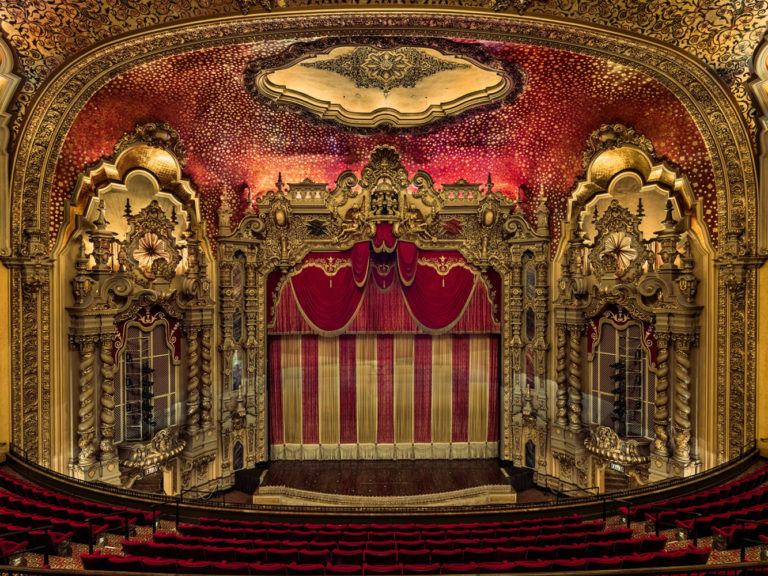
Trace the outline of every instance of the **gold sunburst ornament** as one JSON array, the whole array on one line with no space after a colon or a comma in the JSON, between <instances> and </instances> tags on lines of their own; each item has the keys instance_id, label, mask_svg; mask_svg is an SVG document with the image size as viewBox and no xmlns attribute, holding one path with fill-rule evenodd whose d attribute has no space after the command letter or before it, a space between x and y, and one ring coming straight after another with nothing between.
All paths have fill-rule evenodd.
<instances>
[{"instance_id":1,"label":"gold sunburst ornament","mask_svg":"<svg viewBox=\"0 0 768 576\"><path fill-rule=\"evenodd\" d=\"M166 249L164 241L152 232L148 232L138 241L138 247L133 251L133 256L144 273L151 274L151 269L154 262L161 259L169 262L170 254Z\"/></svg>"},{"instance_id":2,"label":"gold sunburst ornament","mask_svg":"<svg viewBox=\"0 0 768 576\"><path fill-rule=\"evenodd\" d=\"M625 232L614 232L606 236L602 255L615 257L616 263L616 274L622 274L637 257L637 250L632 247L632 240Z\"/></svg>"}]
</instances>

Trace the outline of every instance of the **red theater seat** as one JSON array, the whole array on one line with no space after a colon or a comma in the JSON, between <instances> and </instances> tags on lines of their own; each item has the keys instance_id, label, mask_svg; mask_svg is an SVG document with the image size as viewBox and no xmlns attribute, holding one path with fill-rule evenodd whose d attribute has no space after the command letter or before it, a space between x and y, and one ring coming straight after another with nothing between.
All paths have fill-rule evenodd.
<instances>
[{"instance_id":1,"label":"red theater seat","mask_svg":"<svg viewBox=\"0 0 768 576\"><path fill-rule=\"evenodd\" d=\"M446 564L447 563L461 563L463 560L463 550L436 550L432 549L430 556L431 560L434 563Z\"/></svg>"},{"instance_id":2,"label":"red theater seat","mask_svg":"<svg viewBox=\"0 0 768 576\"><path fill-rule=\"evenodd\" d=\"M440 565L436 563L414 564L407 563L403 565L403 574L439 574L440 570Z\"/></svg>"},{"instance_id":3,"label":"red theater seat","mask_svg":"<svg viewBox=\"0 0 768 576\"><path fill-rule=\"evenodd\" d=\"M701 548L690 546L686 550L686 555L684 565L703 565L707 563L712 550L710 547Z\"/></svg>"},{"instance_id":4,"label":"red theater seat","mask_svg":"<svg viewBox=\"0 0 768 576\"><path fill-rule=\"evenodd\" d=\"M205 561L182 560L178 560L177 565L179 572L185 574L205 574L209 575L214 573L213 563Z\"/></svg>"},{"instance_id":5,"label":"red theater seat","mask_svg":"<svg viewBox=\"0 0 768 576\"><path fill-rule=\"evenodd\" d=\"M304 576L325 575L325 566L322 564L308 564L290 563L286 569L286 574L296 576Z\"/></svg>"},{"instance_id":6,"label":"red theater seat","mask_svg":"<svg viewBox=\"0 0 768 576\"><path fill-rule=\"evenodd\" d=\"M153 558L141 557L141 563L145 571L152 573L158 573L173 574L177 572L177 563L175 559L161 558Z\"/></svg>"},{"instance_id":7,"label":"red theater seat","mask_svg":"<svg viewBox=\"0 0 768 576\"><path fill-rule=\"evenodd\" d=\"M287 565L283 563L252 563L249 570L252 576L281 576L285 574Z\"/></svg>"},{"instance_id":8,"label":"red theater seat","mask_svg":"<svg viewBox=\"0 0 768 576\"><path fill-rule=\"evenodd\" d=\"M329 563L331 559L331 554L329 550L308 550L299 550L299 563L304 564L320 564L325 565Z\"/></svg>"},{"instance_id":9,"label":"red theater seat","mask_svg":"<svg viewBox=\"0 0 768 576\"><path fill-rule=\"evenodd\" d=\"M271 548L267 550L267 557L270 563L279 563L288 564L298 561L298 550L293 548L287 549L281 549Z\"/></svg>"},{"instance_id":10,"label":"red theater seat","mask_svg":"<svg viewBox=\"0 0 768 576\"><path fill-rule=\"evenodd\" d=\"M483 574L513 572L517 564L515 562L499 561L494 562L486 562L478 564L477 568L477 572Z\"/></svg>"},{"instance_id":11,"label":"red theater seat","mask_svg":"<svg viewBox=\"0 0 768 576\"><path fill-rule=\"evenodd\" d=\"M214 574L218 574L225 575L229 574L240 575L250 575L250 564L246 562L214 562L212 565L214 570Z\"/></svg>"},{"instance_id":12,"label":"red theater seat","mask_svg":"<svg viewBox=\"0 0 768 576\"><path fill-rule=\"evenodd\" d=\"M405 564L422 565L430 563L430 554L429 550L423 548L419 550L398 550L398 560Z\"/></svg>"},{"instance_id":13,"label":"red theater seat","mask_svg":"<svg viewBox=\"0 0 768 576\"><path fill-rule=\"evenodd\" d=\"M110 554L102 554L97 551L96 553L92 554L84 553L80 555L81 561L84 569L94 571L109 571L116 569L110 561L110 559L114 556Z\"/></svg>"},{"instance_id":14,"label":"red theater seat","mask_svg":"<svg viewBox=\"0 0 768 576\"><path fill-rule=\"evenodd\" d=\"M364 553L362 550L342 550L340 549L332 551L331 555L333 564L350 565L362 565L363 561Z\"/></svg>"},{"instance_id":15,"label":"red theater seat","mask_svg":"<svg viewBox=\"0 0 768 576\"><path fill-rule=\"evenodd\" d=\"M212 562L233 562L236 558L236 553L234 548L210 546L204 547L205 560Z\"/></svg>"},{"instance_id":16,"label":"red theater seat","mask_svg":"<svg viewBox=\"0 0 768 576\"><path fill-rule=\"evenodd\" d=\"M576 558L572 559L557 559L552 561L550 569L553 571L581 571L586 570L587 564L587 560L583 558Z\"/></svg>"},{"instance_id":17,"label":"red theater seat","mask_svg":"<svg viewBox=\"0 0 768 576\"><path fill-rule=\"evenodd\" d=\"M508 548L504 547L496 548L496 553L495 560L499 562L514 562L524 560L527 552L526 548L522 547Z\"/></svg>"},{"instance_id":18,"label":"red theater seat","mask_svg":"<svg viewBox=\"0 0 768 576\"><path fill-rule=\"evenodd\" d=\"M111 566L111 570L130 572L141 572L145 570L141 557L129 557L111 556L109 561Z\"/></svg>"},{"instance_id":19,"label":"red theater seat","mask_svg":"<svg viewBox=\"0 0 768 576\"><path fill-rule=\"evenodd\" d=\"M353 564L349 565L341 564L328 564L326 567L326 575L341 575L339 576L347 575L360 575L363 573L363 569L362 565L358 564L357 565Z\"/></svg>"},{"instance_id":20,"label":"red theater seat","mask_svg":"<svg viewBox=\"0 0 768 576\"><path fill-rule=\"evenodd\" d=\"M515 570L519 572L544 572L549 570L551 565L551 560L524 560L516 563Z\"/></svg>"},{"instance_id":21,"label":"red theater seat","mask_svg":"<svg viewBox=\"0 0 768 576\"><path fill-rule=\"evenodd\" d=\"M397 545L394 540L384 540L382 541L368 541L366 544L366 549L370 551L384 551L395 550Z\"/></svg>"},{"instance_id":22,"label":"red theater seat","mask_svg":"<svg viewBox=\"0 0 768 576\"><path fill-rule=\"evenodd\" d=\"M441 570L441 574L468 574L476 572L477 568L477 564L473 562L466 563L460 562L458 563L447 563L443 564Z\"/></svg>"},{"instance_id":23,"label":"red theater seat","mask_svg":"<svg viewBox=\"0 0 768 576\"><path fill-rule=\"evenodd\" d=\"M403 568L402 564L372 565L364 562L363 567L363 575L398 575L402 574Z\"/></svg>"},{"instance_id":24,"label":"red theater seat","mask_svg":"<svg viewBox=\"0 0 768 576\"><path fill-rule=\"evenodd\" d=\"M395 550L390 550L388 551L366 551L364 557L364 564L373 565L393 565L397 563L397 554Z\"/></svg>"},{"instance_id":25,"label":"red theater seat","mask_svg":"<svg viewBox=\"0 0 768 576\"><path fill-rule=\"evenodd\" d=\"M473 561L479 564L485 562L495 562L496 552L494 548L487 547L485 548L465 548L463 557L465 561L469 562Z\"/></svg>"},{"instance_id":26,"label":"red theater seat","mask_svg":"<svg viewBox=\"0 0 768 576\"><path fill-rule=\"evenodd\" d=\"M621 557L614 557L612 558L588 558L587 563L586 570L594 571L597 570L610 570L619 569L622 567L623 561Z\"/></svg>"}]
</instances>

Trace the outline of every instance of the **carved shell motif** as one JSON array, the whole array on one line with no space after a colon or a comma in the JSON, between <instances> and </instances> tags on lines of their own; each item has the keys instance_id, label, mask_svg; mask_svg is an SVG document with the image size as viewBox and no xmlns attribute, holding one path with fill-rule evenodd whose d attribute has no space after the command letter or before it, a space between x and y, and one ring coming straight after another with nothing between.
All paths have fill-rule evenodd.
<instances>
[{"instance_id":1,"label":"carved shell motif","mask_svg":"<svg viewBox=\"0 0 768 576\"><path fill-rule=\"evenodd\" d=\"M177 267L182 258L176 244L174 233L175 224L167 217L157 201L153 201L136 215L128 216L130 229L122 248L120 255L120 262L129 270L137 271L150 281L158 277L170 280L175 276Z\"/></svg>"}]
</instances>

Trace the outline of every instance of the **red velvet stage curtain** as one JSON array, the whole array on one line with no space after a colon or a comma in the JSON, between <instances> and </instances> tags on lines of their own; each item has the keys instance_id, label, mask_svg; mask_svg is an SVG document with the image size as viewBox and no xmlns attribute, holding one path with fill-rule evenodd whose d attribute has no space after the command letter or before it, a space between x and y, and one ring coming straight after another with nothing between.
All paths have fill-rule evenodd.
<instances>
[{"instance_id":1,"label":"red velvet stage curtain","mask_svg":"<svg viewBox=\"0 0 768 576\"><path fill-rule=\"evenodd\" d=\"M486 281L456 252L418 251L413 243L397 243L396 254L370 251L370 243L359 243L350 251L346 252L311 255L284 285L270 327L271 334L314 333L330 337L341 333L378 332L404 333L499 332L497 275L490 275Z\"/></svg>"},{"instance_id":2,"label":"red velvet stage curtain","mask_svg":"<svg viewBox=\"0 0 768 576\"><path fill-rule=\"evenodd\" d=\"M431 267L422 265L418 269L410 286L403 286L402 291L410 312L420 324L431 330L441 330L448 329L460 319L470 301L476 282L475 274L467 268L456 266L444 275Z\"/></svg>"},{"instance_id":3,"label":"red velvet stage curtain","mask_svg":"<svg viewBox=\"0 0 768 576\"><path fill-rule=\"evenodd\" d=\"M446 458L495 457L497 453L499 376L498 369L498 336L489 334L449 335L359 334L328 338L311 335L274 336L269 341L270 444L273 458Z\"/></svg>"},{"instance_id":4,"label":"red velvet stage curtain","mask_svg":"<svg viewBox=\"0 0 768 576\"><path fill-rule=\"evenodd\" d=\"M331 333L344 330L353 318L359 307L364 292L364 288L358 287L354 279L353 267L346 267L339 270L332 276L328 276L322 268L312 266L303 268L300 273L293 276L290 281L294 296L305 319L321 333Z\"/></svg>"},{"instance_id":5,"label":"red velvet stage curtain","mask_svg":"<svg viewBox=\"0 0 768 576\"><path fill-rule=\"evenodd\" d=\"M405 286L410 286L414 280L417 268L418 251L414 243L400 242L397 249L397 258L398 270L402 284Z\"/></svg>"},{"instance_id":6,"label":"red velvet stage curtain","mask_svg":"<svg viewBox=\"0 0 768 576\"><path fill-rule=\"evenodd\" d=\"M369 268L370 252L370 246L368 242L363 242L355 245L352 249L350 254L350 258L352 266L354 282L359 287L363 287L367 281Z\"/></svg>"}]
</instances>

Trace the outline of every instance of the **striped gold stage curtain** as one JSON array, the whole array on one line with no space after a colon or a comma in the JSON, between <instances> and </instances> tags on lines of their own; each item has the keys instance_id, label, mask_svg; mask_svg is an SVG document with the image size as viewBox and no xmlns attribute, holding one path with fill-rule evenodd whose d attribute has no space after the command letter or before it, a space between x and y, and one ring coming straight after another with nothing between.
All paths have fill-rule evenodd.
<instances>
[{"instance_id":1,"label":"striped gold stage curtain","mask_svg":"<svg viewBox=\"0 0 768 576\"><path fill-rule=\"evenodd\" d=\"M272 458L334 459L343 458L449 458L496 457L498 448L498 335L375 335L365 334L326 338L313 335L276 336L269 340L269 372L270 442Z\"/></svg>"}]
</instances>

